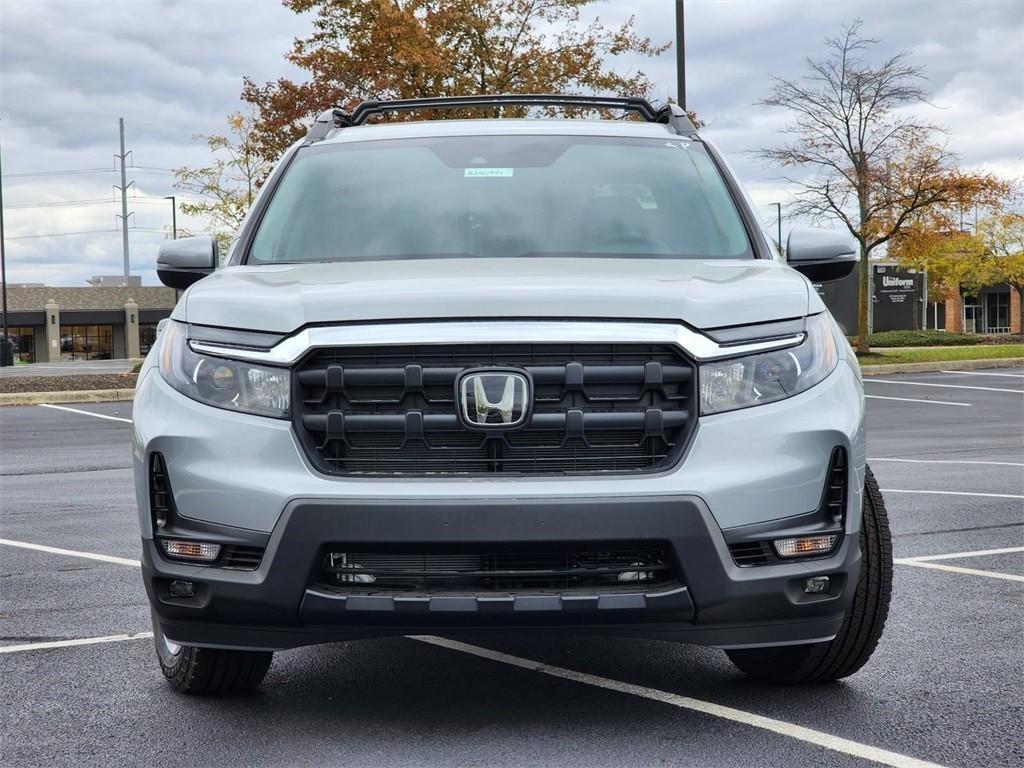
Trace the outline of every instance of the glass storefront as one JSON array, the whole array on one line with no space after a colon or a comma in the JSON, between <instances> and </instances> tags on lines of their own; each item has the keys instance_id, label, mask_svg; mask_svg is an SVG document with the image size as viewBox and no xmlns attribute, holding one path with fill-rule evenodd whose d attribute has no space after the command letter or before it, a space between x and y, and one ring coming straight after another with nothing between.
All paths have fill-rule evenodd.
<instances>
[{"instance_id":1,"label":"glass storefront","mask_svg":"<svg viewBox=\"0 0 1024 768\"><path fill-rule=\"evenodd\" d=\"M30 363L35 362L34 347L34 329L31 327L8 327L8 338L13 342L13 355L15 363Z\"/></svg>"},{"instance_id":2,"label":"glass storefront","mask_svg":"<svg viewBox=\"0 0 1024 768\"><path fill-rule=\"evenodd\" d=\"M61 359L66 361L75 360L110 359L113 357L112 326L108 325L60 325L60 337Z\"/></svg>"},{"instance_id":3,"label":"glass storefront","mask_svg":"<svg viewBox=\"0 0 1024 768\"><path fill-rule=\"evenodd\" d=\"M140 353L143 357L147 355L152 346L155 342L157 333L157 323L140 323L139 327L140 347Z\"/></svg>"},{"instance_id":4,"label":"glass storefront","mask_svg":"<svg viewBox=\"0 0 1024 768\"><path fill-rule=\"evenodd\" d=\"M1010 303L1010 295L1008 290L983 294L985 315L985 333L1010 333L1009 309Z\"/></svg>"}]
</instances>

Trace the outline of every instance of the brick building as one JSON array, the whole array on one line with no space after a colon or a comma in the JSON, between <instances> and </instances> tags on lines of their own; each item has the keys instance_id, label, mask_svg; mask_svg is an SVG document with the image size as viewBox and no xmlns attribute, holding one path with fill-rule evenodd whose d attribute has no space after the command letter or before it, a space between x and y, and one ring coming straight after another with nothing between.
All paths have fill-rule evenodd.
<instances>
[{"instance_id":1,"label":"brick building","mask_svg":"<svg viewBox=\"0 0 1024 768\"><path fill-rule=\"evenodd\" d=\"M938 327L944 327L946 331L986 334L1013 333L1022 334L1020 295L1006 283L984 287L974 295L964 295L960 292L955 296L945 302L944 311L940 309Z\"/></svg>"},{"instance_id":2,"label":"brick building","mask_svg":"<svg viewBox=\"0 0 1024 768\"><path fill-rule=\"evenodd\" d=\"M132 358L144 356L155 338L157 322L170 315L176 301L176 291L165 287L51 287L34 285L8 287L8 332L15 345L14 362L53 362L65 360Z\"/></svg>"}]
</instances>

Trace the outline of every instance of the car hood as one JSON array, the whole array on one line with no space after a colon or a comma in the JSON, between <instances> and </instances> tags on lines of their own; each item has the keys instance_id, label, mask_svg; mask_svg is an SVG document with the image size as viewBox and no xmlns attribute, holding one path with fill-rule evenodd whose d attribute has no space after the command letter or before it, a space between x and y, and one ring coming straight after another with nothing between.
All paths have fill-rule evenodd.
<instances>
[{"instance_id":1,"label":"car hood","mask_svg":"<svg viewBox=\"0 0 1024 768\"><path fill-rule=\"evenodd\" d=\"M374 261L225 267L192 286L171 317L196 324L289 333L308 324L410 319L547 318L630 319L682 321L698 329L747 324L804 316L817 296L806 279L781 263L765 260L702 261L678 259L552 258L469 259L378 260Z\"/></svg>"}]
</instances>

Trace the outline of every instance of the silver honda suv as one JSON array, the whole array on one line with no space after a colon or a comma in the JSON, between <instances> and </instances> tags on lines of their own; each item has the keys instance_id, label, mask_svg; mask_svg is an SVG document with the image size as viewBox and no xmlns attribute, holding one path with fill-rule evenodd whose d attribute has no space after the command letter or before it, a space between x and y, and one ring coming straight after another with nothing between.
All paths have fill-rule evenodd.
<instances>
[{"instance_id":1,"label":"silver honda suv","mask_svg":"<svg viewBox=\"0 0 1024 768\"><path fill-rule=\"evenodd\" d=\"M287 151L259 194L222 268L208 236L169 241L161 248L157 272L167 286L187 288L140 371L134 409L134 460L145 584L151 604L159 665L174 688L187 693L223 693L259 686L277 649L400 634L558 631L616 634L716 646L747 674L783 683L828 681L852 674L872 655L886 620L891 584L891 543L884 503L866 462L862 382L856 358L811 283L847 276L858 263L849 239L830 232L794 231L783 258L762 230L751 204L721 156L675 104L656 108L641 98L515 95L363 103L353 110L330 109ZM544 119L392 120L398 112L482 109ZM634 119L575 119L564 115L617 112Z\"/></svg>"}]
</instances>

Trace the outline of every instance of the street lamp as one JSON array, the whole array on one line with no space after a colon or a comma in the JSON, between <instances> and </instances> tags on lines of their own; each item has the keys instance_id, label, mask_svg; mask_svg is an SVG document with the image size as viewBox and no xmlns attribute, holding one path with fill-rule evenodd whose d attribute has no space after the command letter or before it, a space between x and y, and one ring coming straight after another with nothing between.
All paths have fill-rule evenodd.
<instances>
[{"instance_id":1,"label":"street lamp","mask_svg":"<svg viewBox=\"0 0 1024 768\"><path fill-rule=\"evenodd\" d=\"M8 366L13 365L13 347L8 334L8 311L6 270L4 236L3 216L2 177L2 170L0 170L0 291L2 291L2 311L3 315L2 330L2 336L0 336L0 366ZM0 167L2 167L2 160L0 160Z\"/></svg>"},{"instance_id":2,"label":"street lamp","mask_svg":"<svg viewBox=\"0 0 1024 768\"><path fill-rule=\"evenodd\" d=\"M776 202L771 204L777 208L777 235L780 254L783 248L781 234L782 232L782 224L781 203Z\"/></svg>"},{"instance_id":3,"label":"street lamp","mask_svg":"<svg viewBox=\"0 0 1024 768\"><path fill-rule=\"evenodd\" d=\"M687 107L685 73L684 0L676 0L676 53L677 75L677 97L678 103L685 111Z\"/></svg>"},{"instance_id":4,"label":"street lamp","mask_svg":"<svg viewBox=\"0 0 1024 768\"><path fill-rule=\"evenodd\" d=\"M164 199L170 199L172 206L172 239L177 239L176 214L176 199L173 195L171 196L165 196Z\"/></svg>"}]
</instances>

